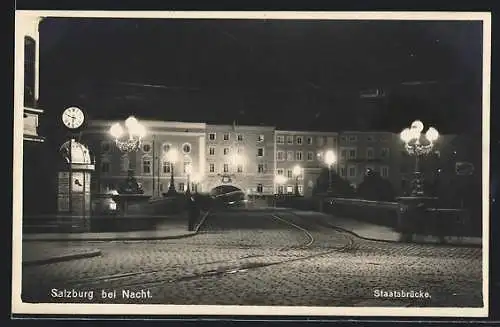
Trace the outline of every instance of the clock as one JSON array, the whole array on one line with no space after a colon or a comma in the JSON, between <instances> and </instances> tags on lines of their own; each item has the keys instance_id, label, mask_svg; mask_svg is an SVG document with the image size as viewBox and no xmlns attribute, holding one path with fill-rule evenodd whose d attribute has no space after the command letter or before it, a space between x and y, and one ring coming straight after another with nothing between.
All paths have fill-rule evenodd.
<instances>
[{"instance_id":1,"label":"clock","mask_svg":"<svg viewBox=\"0 0 500 327\"><path fill-rule=\"evenodd\" d=\"M83 110L79 108L75 107L70 107L66 109L65 109L62 115L62 120L65 126L71 129L76 129L82 126L83 122L84 124L85 116Z\"/></svg>"}]
</instances>

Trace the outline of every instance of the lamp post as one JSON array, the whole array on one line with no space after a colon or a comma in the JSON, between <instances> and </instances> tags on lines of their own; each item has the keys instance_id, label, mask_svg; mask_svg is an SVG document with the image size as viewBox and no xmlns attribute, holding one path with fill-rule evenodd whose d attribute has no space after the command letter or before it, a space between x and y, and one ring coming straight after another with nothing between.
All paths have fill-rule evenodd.
<instances>
[{"instance_id":1,"label":"lamp post","mask_svg":"<svg viewBox=\"0 0 500 327\"><path fill-rule=\"evenodd\" d=\"M295 176L295 188L294 190L295 196L300 196L299 187L299 178L301 174L303 169L298 165L296 165L293 169L292 174L293 172L293 176Z\"/></svg>"},{"instance_id":2,"label":"lamp post","mask_svg":"<svg viewBox=\"0 0 500 327\"><path fill-rule=\"evenodd\" d=\"M334 163L336 163L337 158L333 150L328 150L325 152L324 159L324 160L326 164L328 167L328 175L329 181L327 191L329 193L333 192L332 191L332 167Z\"/></svg>"},{"instance_id":3,"label":"lamp post","mask_svg":"<svg viewBox=\"0 0 500 327\"><path fill-rule=\"evenodd\" d=\"M190 187L191 189L191 179L190 179L192 172L192 164L190 163L188 163L185 168L186 170L186 174L187 182L186 180L187 188L185 194L188 196L190 196L191 192Z\"/></svg>"},{"instance_id":4,"label":"lamp post","mask_svg":"<svg viewBox=\"0 0 500 327\"><path fill-rule=\"evenodd\" d=\"M133 116L129 116L125 121L125 130L120 123L115 123L110 127L109 131L110 135L114 138L116 146L123 152L133 152L138 150L141 146L143 137L146 135L146 128Z\"/></svg>"},{"instance_id":5,"label":"lamp post","mask_svg":"<svg viewBox=\"0 0 500 327\"><path fill-rule=\"evenodd\" d=\"M424 196L423 181L423 177L419 165L422 157L431 153L434 146L435 142L439 137L438 131L433 127L429 127L427 131L423 134L424 124L420 121L416 119L409 128L405 128L400 134L400 138L404 143L405 149L408 153L410 155L415 157L414 180L411 195L414 196Z\"/></svg>"},{"instance_id":6,"label":"lamp post","mask_svg":"<svg viewBox=\"0 0 500 327\"><path fill-rule=\"evenodd\" d=\"M174 148L170 148L165 155L166 159L170 166L170 170L171 174L170 179L170 184L167 193L167 195L174 195L177 193L175 188L174 173L174 166L178 158L178 153L176 149Z\"/></svg>"}]
</instances>

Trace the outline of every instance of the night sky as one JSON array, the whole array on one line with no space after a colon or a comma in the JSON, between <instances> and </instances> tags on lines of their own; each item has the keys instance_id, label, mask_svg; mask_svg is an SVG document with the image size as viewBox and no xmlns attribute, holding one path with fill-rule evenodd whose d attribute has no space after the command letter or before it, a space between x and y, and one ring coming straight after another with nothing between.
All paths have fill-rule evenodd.
<instances>
[{"instance_id":1,"label":"night sky","mask_svg":"<svg viewBox=\"0 0 500 327\"><path fill-rule=\"evenodd\" d=\"M482 26L479 22L356 21L213 20L77 19L49 18L40 24L40 106L47 110L45 129L50 130L63 109L71 104L85 108L91 118L125 119L130 113L142 118L183 121L204 121L212 123L229 123L273 125L283 129L348 130L385 130L397 132L417 118L434 125L443 133L459 133L465 130L478 132L481 128L482 62ZM383 90L385 96L373 98L360 97L376 89Z\"/></svg>"}]
</instances>

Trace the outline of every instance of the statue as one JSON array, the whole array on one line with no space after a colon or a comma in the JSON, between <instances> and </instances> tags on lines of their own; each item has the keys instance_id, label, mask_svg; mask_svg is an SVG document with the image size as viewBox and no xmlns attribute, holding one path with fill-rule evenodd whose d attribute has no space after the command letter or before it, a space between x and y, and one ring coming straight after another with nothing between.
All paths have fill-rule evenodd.
<instances>
[{"instance_id":1,"label":"statue","mask_svg":"<svg viewBox=\"0 0 500 327\"><path fill-rule=\"evenodd\" d=\"M128 170L128 175L124 183L120 185L119 190L118 190L120 194L144 194L144 191L141 185L138 183L136 178L135 178L133 170Z\"/></svg>"}]
</instances>

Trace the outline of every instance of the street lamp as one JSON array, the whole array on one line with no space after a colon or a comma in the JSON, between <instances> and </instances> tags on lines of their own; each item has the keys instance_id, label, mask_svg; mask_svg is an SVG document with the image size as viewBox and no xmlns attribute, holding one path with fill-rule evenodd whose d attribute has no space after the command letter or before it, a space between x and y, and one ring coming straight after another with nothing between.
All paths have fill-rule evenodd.
<instances>
[{"instance_id":1,"label":"street lamp","mask_svg":"<svg viewBox=\"0 0 500 327\"><path fill-rule=\"evenodd\" d=\"M175 188L174 177L174 166L178 158L178 152L175 148L171 148L166 152L165 157L166 161L169 163L170 167L171 176L170 177L170 184L167 193L169 195L173 195L177 193Z\"/></svg>"},{"instance_id":2,"label":"street lamp","mask_svg":"<svg viewBox=\"0 0 500 327\"><path fill-rule=\"evenodd\" d=\"M115 143L118 148L123 152L133 152L138 150L141 146L142 140L146 133L146 128L133 116L129 116L125 121L125 130L120 123L115 123L110 127L109 132L111 136L115 139Z\"/></svg>"},{"instance_id":3,"label":"street lamp","mask_svg":"<svg viewBox=\"0 0 500 327\"><path fill-rule=\"evenodd\" d=\"M187 181L187 189L185 192L185 193L188 197L191 193L190 189L191 187L191 182L190 178L192 173L192 165L191 163L187 163L186 168L185 166Z\"/></svg>"},{"instance_id":4,"label":"street lamp","mask_svg":"<svg viewBox=\"0 0 500 327\"><path fill-rule=\"evenodd\" d=\"M325 152L324 159L324 160L326 164L328 167L328 172L329 182L327 192L330 193L331 193L332 189L332 167L334 163L336 163L337 158L333 150L328 150Z\"/></svg>"},{"instance_id":5,"label":"street lamp","mask_svg":"<svg viewBox=\"0 0 500 327\"><path fill-rule=\"evenodd\" d=\"M299 187L299 177L301 174L303 169L298 165L296 165L293 169L292 174L293 172L293 176L295 176L295 188L294 192L296 196L300 196Z\"/></svg>"},{"instance_id":6,"label":"street lamp","mask_svg":"<svg viewBox=\"0 0 500 327\"><path fill-rule=\"evenodd\" d=\"M423 177L419 165L420 158L431 153L434 146L435 142L439 137L438 131L433 127L429 127L427 131L423 134L424 125L421 121L417 120L411 124L410 128L406 128L400 133L400 137L405 145L405 149L408 153L410 155L415 157L414 181L411 196L424 196L423 183Z\"/></svg>"}]
</instances>

